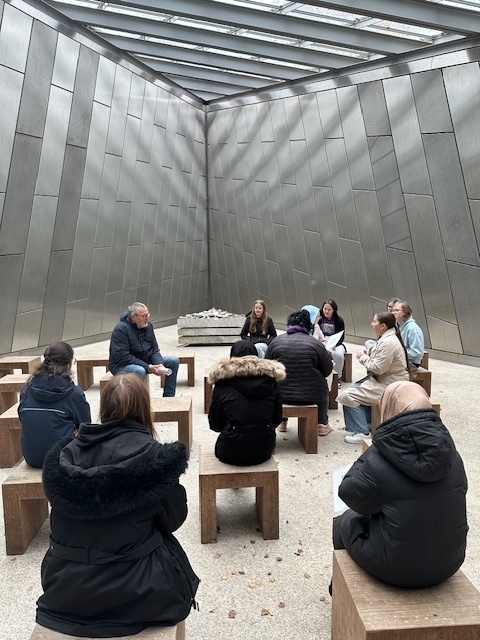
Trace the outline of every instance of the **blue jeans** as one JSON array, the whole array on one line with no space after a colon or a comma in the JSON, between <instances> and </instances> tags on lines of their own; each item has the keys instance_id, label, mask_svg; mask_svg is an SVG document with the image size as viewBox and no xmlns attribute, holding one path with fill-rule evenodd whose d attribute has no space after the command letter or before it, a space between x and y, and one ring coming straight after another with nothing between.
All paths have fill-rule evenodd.
<instances>
[{"instance_id":1,"label":"blue jeans","mask_svg":"<svg viewBox=\"0 0 480 640\"><path fill-rule=\"evenodd\" d=\"M259 343L255 343L255 347L259 358L264 358L268 345L265 343L257 342Z\"/></svg>"},{"instance_id":2,"label":"blue jeans","mask_svg":"<svg viewBox=\"0 0 480 640\"><path fill-rule=\"evenodd\" d=\"M165 367L170 368L172 372L171 376L166 376L163 397L174 397L176 392L176 384L179 365L179 357L171 355L163 357ZM134 364L123 366L117 373L134 373L139 376L142 380L146 377L147 373L143 366Z\"/></svg>"},{"instance_id":3,"label":"blue jeans","mask_svg":"<svg viewBox=\"0 0 480 640\"><path fill-rule=\"evenodd\" d=\"M369 425L371 421L371 406L361 405L357 407L351 407L343 405L343 411L346 431L354 433L361 433L365 435L369 434Z\"/></svg>"}]
</instances>

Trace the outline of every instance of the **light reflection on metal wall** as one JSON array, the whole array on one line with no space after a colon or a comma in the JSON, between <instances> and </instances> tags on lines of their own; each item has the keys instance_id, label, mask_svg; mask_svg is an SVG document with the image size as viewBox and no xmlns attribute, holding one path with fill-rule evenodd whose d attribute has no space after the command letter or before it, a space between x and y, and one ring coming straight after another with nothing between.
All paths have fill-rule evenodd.
<instances>
[{"instance_id":1,"label":"light reflection on metal wall","mask_svg":"<svg viewBox=\"0 0 480 640\"><path fill-rule=\"evenodd\" d=\"M468 60L463 50L454 53L349 75L336 81L319 79L289 91L285 89L215 105L208 114L209 130L211 213L213 303L219 306L231 304L233 311L246 312L257 297L267 300L269 312L280 325L291 310L309 302L319 305L327 296L336 299L347 324L347 333L360 339L371 336L371 313L385 309L385 302L392 294L409 302L424 333L427 347L464 362L479 363L480 345L477 335L480 281L480 182L477 175L480 162L480 71L478 61L480 48L471 48ZM224 233L227 219L231 235Z\"/></svg>"},{"instance_id":2,"label":"light reflection on metal wall","mask_svg":"<svg viewBox=\"0 0 480 640\"><path fill-rule=\"evenodd\" d=\"M208 288L204 108L184 99L144 77L128 63L119 64L103 56L97 45L60 24L18 0L12 4L0 2L0 213L0 298L3 304L0 337L0 354L37 348L58 340L90 340L111 330L125 306L139 298L149 306L153 321L165 322L208 306Z\"/></svg>"}]
</instances>

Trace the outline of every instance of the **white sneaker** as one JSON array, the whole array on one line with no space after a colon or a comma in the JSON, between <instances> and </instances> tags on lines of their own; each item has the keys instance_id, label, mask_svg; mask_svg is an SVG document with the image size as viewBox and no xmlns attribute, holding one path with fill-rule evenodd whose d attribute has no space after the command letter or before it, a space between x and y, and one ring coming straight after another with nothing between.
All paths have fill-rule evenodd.
<instances>
[{"instance_id":1,"label":"white sneaker","mask_svg":"<svg viewBox=\"0 0 480 640\"><path fill-rule=\"evenodd\" d=\"M349 435L345 435L344 440L346 443L353 444L360 444L370 437L370 434L356 433Z\"/></svg>"}]
</instances>

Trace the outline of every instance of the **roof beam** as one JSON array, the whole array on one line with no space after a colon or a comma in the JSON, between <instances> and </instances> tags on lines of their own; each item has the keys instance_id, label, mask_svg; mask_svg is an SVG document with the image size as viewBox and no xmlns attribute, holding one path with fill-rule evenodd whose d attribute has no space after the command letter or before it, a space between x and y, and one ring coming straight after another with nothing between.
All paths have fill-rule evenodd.
<instances>
[{"instance_id":1,"label":"roof beam","mask_svg":"<svg viewBox=\"0 0 480 640\"><path fill-rule=\"evenodd\" d=\"M62 4L61 13L77 23L87 27L94 26L132 33L201 46L205 46L255 56L259 56L312 66L321 69L338 69L364 61L361 59L315 51L304 48L291 46L201 29L129 16ZM98 34L103 38L105 34Z\"/></svg>"},{"instance_id":2,"label":"roof beam","mask_svg":"<svg viewBox=\"0 0 480 640\"><path fill-rule=\"evenodd\" d=\"M419 0L351 0L347 2L343 0L306 0L304 4L373 17L437 30L469 35L478 34L480 30L480 12Z\"/></svg>"},{"instance_id":3,"label":"roof beam","mask_svg":"<svg viewBox=\"0 0 480 640\"><path fill-rule=\"evenodd\" d=\"M194 48L182 48L178 46L163 44L145 40L102 34L105 39L113 45L133 55L143 55L199 65L207 66L224 69L241 73L252 74L280 80L293 80L303 73L308 74L312 71L267 63L245 58L231 57ZM153 60L144 60L145 64L153 67Z\"/></svg>"},{"instance_id":4,"label":"roof beam","mask_svg":"<svg viewBox=\"0 0 480 640\"><path fill-rule=\"evenodd\" d=\"M266 33L282 36L286 34L294 38L353 49L365 50L386 55L401 53L427 45L427 43L378 33L356 30L350 28L317 21L311 21L286 15L215 2L211 0L155 0L115 0L119 5L149 10L156 13L180 16L194 20L198 20ZM95 10L94 13L113 13Z\"/></svg>"}]
</instances>

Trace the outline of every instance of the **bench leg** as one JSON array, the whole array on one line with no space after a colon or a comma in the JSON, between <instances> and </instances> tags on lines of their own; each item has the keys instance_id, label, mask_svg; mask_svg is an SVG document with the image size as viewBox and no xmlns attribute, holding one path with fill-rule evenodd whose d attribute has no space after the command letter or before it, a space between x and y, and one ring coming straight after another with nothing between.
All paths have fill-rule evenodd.
<instances>
[{"instance_id":1,"label":"bench leg","mask_svg":"<svg viewBox=\"0 0 480 640\"><path fill-rule=\"evenodd\" d=\"M217 523L216 500L216 490L212 483L211 478L199 476L199 483L200 511L201 540L201 544L217 542Z\"/></svg>"},{"instance_id":2,"label":"bench leg","mask_svg":"<svg viewBox=\"0 0 480 640\"><path fill-rule=\"evenodd\" d=\"M2 412L6 411L18 402L17 393L16 391L5 391L1 393Z\"/></svg>"},{"instance_id":3,"label":"bench leg","mask_svg":"<svg viewBox=\"0 0 480 640\"><path fill-rule=\"evenodd\" d=\"M0 468L8 468L14 466L22 456L20 443L21 437L21 428L16 428L9 426L5 426L0 423Z\"/></svg>"},{"instance_id":4,"label":"bench leg","mask_svg":"<svg viewBox=\"0 0 480 640\"><path fill-rule=\"evenodd\" d=\"M39 498L27 498L22 496L22 490L17 486L13 485L3 484L2 490L4 513L6 548L7 555L12 555L23 554L27 549L33 538L44 522L48 515L48 502L45 497Z\"/></svg>"},{"instance_id":5,"label":"bench leg","mask_svg":"<svg viewBox=\"0 0 480 640\"><path fill-rule=\"evenodd\" d=\"M192 444L192 414L190 410L187 414L179 416L178 421L178 439L186 445L187 451L187 458L189 458Z\"/></svg>"},{"instance_id":6,"label":"bench leg","mask_svg":"<svg viewBox=\"0 0 480 640\"><path fill-rule=\"evenodd\" d=\"M344 366L342 374L342 380L349 383L352 382L352 353L345 353Z\"/></svg>"},{"instance_id":7,"label":"bench leg","mask_svg":"<svg viewBox=\"0 0 480 640\"><path fill-rule=\"evenodd\" d=\"M333 374L332 383L331 388L329 394L329 404L328 408L331 410L338 410L338 405L336 399L338 395L338 378L339 380L338 374Z\"/></svg>"},{"instance_id":8,"label":"bench leg","mask_svg":"<svg viewBox=\"0 0 480 640\"><path fill-rule=\"evenodd\" d=\"M318 451L317 417L317 415L312 413L312 417L298 417L298 436L306 453L309 454L316 454Z\"/></svg>"},{"instance_id":9,"label":"bench leg","mask_svg":"<svg viewBox=\"0 0 480 640\"><path fill-rule=\"evenodd\" d=\"M278 473L271 473L271 477L265 482L264 486L256 487L256 507L259 520L262 531L263 538L267 540L279 538L279 494Z\"/></svg>"},{"instance_id":10,"label":"bench leg","mask_svg":"<svg viewBox=\"0 0 480 640\"><path fill-rule=\"evenodd\" d=\"M212 399L213 390L213 386L209 383L207 378L205 378L204 381L204 412L206 415L209 411Z\"/></svg>"},{"instance_id":11,"label":"bench leg","mask_svg":"<svg viewBox=\"0 0 480 640\"><path fill-rule=\"evenodd\" d=\"M78 384L84 391L91 387L94 381L93 370L93 366L86 366L81 363L77 363L77 376Z\"/></svg>"},{"instance_id":12,"label":"bench leg","mask_svg":"<svg viewBox=\"0 0 480 640\"><path fill-rule=\"evenodd\" d=\"M187 385L190 386L195 386L195 365L194 360L189 360L187 363Z\"/></svg>"}]
</instances>

